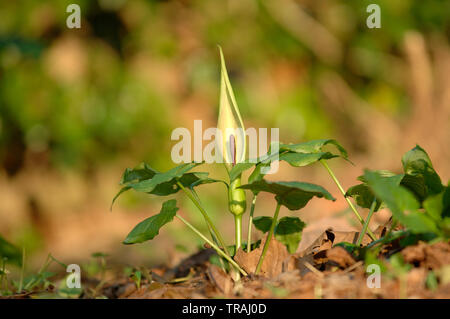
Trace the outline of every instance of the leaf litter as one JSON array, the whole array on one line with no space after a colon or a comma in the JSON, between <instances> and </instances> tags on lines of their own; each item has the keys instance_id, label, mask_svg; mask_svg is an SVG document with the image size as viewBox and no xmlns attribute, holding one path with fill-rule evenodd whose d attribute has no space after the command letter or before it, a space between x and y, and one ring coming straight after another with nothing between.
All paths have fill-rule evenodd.
<instances>
[{"instance_id":1,"label":"leaf litter","mask_svg":"<svg viewBox=\"0 0 450 319\"><path fill-rule=\"evenodd\" d=\"M144 281L139 290L130 279L124 279L103 288L103 294L109 298L177 298L341 298L450 298L450 243L443 241L435 243L427 243L420 241L403 249L399 253L407 271L403 273L388 262L387 271L381 275L381 288L368 288L367 279L370 274L366 272L366 263L360 256L348 250L345 246L337 243L353 243L358 236L358 232L341 232L327 229L308 247L299 253L289 254L285 246L276 240L272 239L259 275L253 275L258 262L261 248L257 248L248 253L240 248L234 258L250 274L236 282L219 266L210 262L210 257L216 253L208 247L185 259L172 269L158 270L159 275L156 281L153 270L152 282ZM380 260L388 250L398 249L395 245L389 244L380 250ZM436 288L430 289L429 278L434 276L438 284ZM378 238L387 231L383 227L374 232ZM363 241L363 248L371 241L369 237ZM188 278L175 283L174 278ZM265 237L260 246L264 245ZM190 273L191 277L185 277Z\"/></svg>"}]
</instances>

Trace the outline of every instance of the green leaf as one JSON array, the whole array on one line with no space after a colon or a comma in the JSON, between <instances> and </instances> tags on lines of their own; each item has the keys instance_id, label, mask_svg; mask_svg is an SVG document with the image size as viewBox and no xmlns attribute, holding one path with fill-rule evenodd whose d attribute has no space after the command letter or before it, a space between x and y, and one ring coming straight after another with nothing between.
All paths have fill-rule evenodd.
<instances>
[{"instance_id":1,"label":"green leaf","mask_svg":"<svg viewBox=\"0 0 450 319\"><path fill-rule=\"evenodd\" d=\"M139 181L154 178L152 177L158 173L158 172L150 167L147 163L141 163L139 167L135 168L136 169L127 168L123 174L120 182L121 186L134 181Z\"/></svg>"},{"instance_id":2,"label":"green leaf","mask_svg":"<svg viewBox=\"0 0 450 319\"><path fill-rule=\"evenodd\" d=\"M125 244L130 244L141 243L154 238L159 233L159 229L169 222L172 221L178 210L176 206L176 200L172 199L163 203L160 213L148 218L136 225L123 242Z\"/></svg>"},{"instance_id":3,"label":"green leaf","mask_svg":"<svg viewBox=\"0 0 450 319\"><path fill-rule=\"evenodd\" d=\"M419 203L411 192L402 186L398 185L398 177L386 177L377 172L365 170L364 178L375 194L375 196L384 202L390 209L394 218L395 218L414 233L432 233L437 234L438 230L434 221L427 215L419 211L420 205Z\"/></svg>"},{"instance_id":4,"label":"green leaf","mask_svg":"<svg viewBox=\"0 0 450 319\"><path fill-rule=\"evenodd\" d=\"M318 185L302 182L270 182L265 180L262 180L241 186L241 188L250 190L254 192L258 192L262 191L271 193L276 195L275 198L279 204L283 205L291 210L297 210L303 208L309 201L314 196L321 198L322 197L334 201L335 199L329 192L322 187Z\"/></svg>"},{"instance_id":5,"label":"green leaf","mask_svg":"<svg viewBox=\"0 0 450 319\"><path fill-rule=\"evenodd\" d=\"M167 196L176 193L180 190L180 186L176 183L179 181L184 187L192 188L203 184L221 182L228 186L224 181L209 178L207 172L187 172L202 163L185 163L166 172L162 173L152 169L146 164L143 164L144 168L131 169L127 168L121 179L121 184L125 185L115 196L112 201L111 207L119 196L123 193L131 189L142 192L159 196Z\"/></svg>"},{"instance_id":6,"label":"green leaf","mask_svg":"<svg viewBox=\"0 0 450 319\"><path fill-rule=\"evenodd\" d=\"M1 259L6 258L8 263L13 263L20 266L22 263L22 251L17 247L5 239L0 235L0 265L2 264Z\"/></svg>"},{"instance_id":7,"label":"green leaf","mask_svg":"<svg viewBox=\"0 0 450 319\"><path fill-rule=\"evenodd\" d=\"M443 207L442 216L443 218L448 217L450 217L450 184L449 182L449 186L447 186L444 192L443 197Z\"/></svg>"},{"instance_id":8,"label":"green leaf","mask_svg":"<svg viewBox=\"0 0 450 319\"><path fill-rule=\"evenodd\" d=\"M322 149L325 146L330 144L335 146L339 152L341 157L348 160L348 155L346 150L336 140L332 139L318 139L320 140L315 140L297 144L280 144L280 152L285 151L300 153L318 153L323 152ZM336 158L336 155L332 156Z\"/></svg>"},{"instance_id":9,"label":"green leaf","mask_svg":"<svg viewBox=\"0 0 450 319\"><path fill-rule=\"evenodd\" d=\"M297 217L282 217L278 222L274 231L276 239L285 245L290 253L295 253L301 240L302 231L306 224ZM253 223L257 229L265 233L269 231L272 223L273 218L268 216L259 216L253 219Z\"/></svg>"},{"instance_id":10,"label":"green leaf","mask_svg":"<svg viewBox=\"0 0 450 319\"><path fill-rule=\"evenodd\" d=\"M364 175L357 177L358 181L359 180L364 183L350 187L347 191L345 195L347 197L349 196L354 198L357 204L361 207L370 209L375 196L371 188L368 186L367 181ZM396 174L386 170L374 170L378 175L382 177L391 179L394 184L399 185L401 181L404 176L403 174ZM374 212L378 211L382 205L382 201L377 197L377 202Z\"/></svg>"},{"instance_id":11,"label":"green leaf","mask_svg":"<svg viewBox=\"0 0 450 319\"><path fill-rule=\"evenodd\" d=\"M247 162L238 163L234 166L232 168L229 172L229 177L231 182L235 180L236 178L240 177L242 173L246 170L247 170L256 165L256 163L252 163L247 161Z\"/></svg>"},{"instance_id":12,"label":"green leaf","mask_svg":"<svg viewBox=\"0 0 450 319\"><path fill-rule=\"evenodd\" d=\"M411 189L421 202L430 194L437 194L441 192L444 187L439 176L435 171L428 155L425 150L418 145L403 155L402 160L403 168L406 175L409 176L402 184L407 188Z\"/></svg>"},{"instance_id":13,"label":"green leaf","mask_svg":"<svg viewBox=\"0 0 450 319\"><path fill-rule=\"evenodd\" d=\"M159 173L155 174L152 178L139 181L135 183L128 184L128 186L136 190L137 191L149 193L155 193L155 191L157 195L167 195L176 192L175 188L173 187L177 180L182 177L189 171L195 167L203 163L185 163L173 168L168 171L163 173ZM196 178L200 178L196 173L192 173L187 179L187 183L191 183L197 180ZM158 186L162 187L158 193ZM203 176L206 173L202 173Z\"/></svg>"},{"instance_id":14,"label":"green leaf","mask_svg":"<svg viewBox=\"0 0 450 319\"><path fill-rule=\"evenodd\" d=\"M275 231L275 238L282 243L285 244L288 250L291 254L295 253L301 240L302 236L302 231L306 225L306 224L297 217L282 217L278 222Z\"/></svg>"},{"instance_id":15,"label":"green leaf","mask_svg":"<svg viewBox=\"0 0 450 319\"><path fill-rule=\"evenodd\" d=\"M258 216L253 219L253 223L256 229L257 229L265 233L269 231L272 221L272 217L266 216Z\"/></svg>"},{"instance_id":16,"label":"green leaf","mask_svg":"<svg viewBox=\"0 0 450 319\"><path fill-rule=\"evenodd\" d=\"M395 178L395 181L399 183L400 183L402 179L404 176L404 174L396 174L390 171L386 170L371 170L371 172L373 172L379 175L379 176L388 178L389 177ZM358 176L358 180L366 184L367 184L367 180L365 177L365 175Z\"/></svg>"},{"instance_id":17,"label":"green leaf","mask_svg":"<svg viewBox=\"0 0 450 319\"><path fill-rule=\"evenodd\" d=\"M275 161L279 160L280 153L279 148L279 142L272 142L270 145L268 152L262 156L259 157L255 166L255 168L251 174L248 179L248 183L252 183L256 181L262 180L265 175L266 175L264 170L269 169L270 169L271 163ZM273 151L274 146L275 148L276 146L277 151ZM254 192L255 196L258 192Z\"/></svg>"},{"instance_id":18,"label":"green leaf","mask_svg":"<svg viewBox=\"0 0 450 319\"><path fill-rule=\"evenodd\" d=\"M347 160L349 159L346 151L336 140L330 139L322 139L296 144L278 144L279 151L275 154L271 154L270 148L268 153L260 158L254 170L249 178L249 184L262 179L265 175L262 171L263 168L270 166L272 162L277 160L284 161L295 167L300 167L309 165L321 160L331 159L340 156ZM325 152L321 150L326 144L334 145L338 150L340 155L336 155L329 152Z\"/></svg>"},{"instance_id":19,"label":"green leaf","mask_svg":"<svg viewBox=\"0 0 450 319\"><path fill-rule=\"evenodd\" d=\"M279 160L285 161L291 165L291 166L298 167L306 166L316 162L323 159L329 159L333 158L338 157L337 155L333 155L333 154L329 152L309 153L299 153L287 152L289 153L284 153L280 155Z\"/></svg>"},{"instance_id":20,"label":"green leaf","mask_svg":"<svg viewBox=\"0 0 450 319\"><path fill-rule=\"evenodd\" d=\"M365 184L359 184L354 186L353 186L348 189L345 195L347 197L353 197L358 205L359 206L361 207L370 209L374 199L375 199L375 196L370 188ZM381 201L377 198L377 203L375 207L374 212L378 211L381 205Z\"/></svg>"},{"instance_id":21,"label":"green leaf","mask_svg":"<svg viewBox=\"0 0 450 319\"><path fill-rule=\"evenodd\" d=\"M440 193L440 194L429 196L423 203L423 205L426 211L435 221L439 222L442 218L442 213L444 209L443 201L443 197L444 193Z\"/></svg>"}]
</instances>

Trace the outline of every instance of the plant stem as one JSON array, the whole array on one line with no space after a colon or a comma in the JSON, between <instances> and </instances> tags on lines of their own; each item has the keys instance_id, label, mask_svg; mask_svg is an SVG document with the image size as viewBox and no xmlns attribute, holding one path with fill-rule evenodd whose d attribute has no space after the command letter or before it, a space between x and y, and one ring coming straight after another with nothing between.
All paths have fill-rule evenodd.
<instances>
[{"instance_id":1,"label":"plant stem","mask_svg":"<svg viewBox=\"0 0 450 319\"><path fill-rule=\"evenodd\" d=\"M273 218L271 226L264 245L263 250L262 252L255 271L256 276L259 272L262 266L263 261L268 249L270 241L273 235L275 227L277 222L278 216L280 210L281 204L277 203L277 205Z\"/></svg>"},{"instance_id":2,"label":"plant stem","mask_svg":"<svg viewBox=\"0 0 450 319\"><path fill-rule=\"evenodd\" d=\"M208 230L213 241L216 245L220 246L220 244L217 239L211 227L207 221L205 220ZM201 203L200 199L198 195L194 189L190 190L200 204ZM226 272L225 264L224 263L222 258L219 258L220 264L223 271Z\"/></svg>"},{"instance_id":3,"label":"plant stem","mask_svg":"<svg viewBox=\"0 0 450 319\"><path fill-rule=\"evenodd\" d=\"M25 270L25 247L22 247L22 265L21 269L19 285L18 291L19 295L22 291L23 285L24 274Z\"/></svg>"},{"instance_id":4,"label":"plant stem","mask_svg":"<svg viewBox=\"0 0 450 319\"><path fill-rule=\"evenodd\" d=\"M250 253L251 249L251 238L252 228L253 218L255 206L257 196L256 193L253 197L253 198L250 211L248 227L247 247L247 253Z\"/></svg>"},{"instance_id":5,"label":"plant stem","mask_svg":"<svg viewBox=\"0 0 450 319\"><path fill-rule=\"evenodd\" d=\"M192 193L187 190L178 180L177 182L178 186L182 189L189 198L199 210L201 212L207 223L210 227L214 233L217 238L217 239L227 255L230 256L227 246L226 246L222 237L215 226L214 225L209 216L204 209L198 200L194 197Z\"/></svg>"},{"instance_id":6,"label":"plant stem","mask_svg":"<svg viewBox=\"0 0 450 319\"><path fill-rule=\"evenodd\" d=\"M370 210L365 222L362 230L357 241L356 245L359 246L361 245L362 241L367 230L370 222L370 220L374 212L376 205L376 199L375 197L371 205Z\"/></svg>"},{"instance_id":7,"label":"plant stem","mask_svg":"<svg viewBox=\"0 0 450 319\"><path fill-rule=\"evenodd\" d=\"M192 225L179 215L174 215L193 231L208 244L213 248L215 249L217 253L227 260L230 264L237 268L244 276L247 276L247 273L229 256L221 249L215 244L211 241Z\"/></svg>"},{"instance_id":8,"label":"plant stem","mask_svg":"<svg viewBox=\"0 0 450 319\"><path fill-rule=\"evenodd\" d=\"M237 253L237 250L241 247L242 229L242 215L236 215L234 216L235 224L235 243L236 247L235 250Z\"/></svg>"},{"instance_id":9,"label":"plant stem","mask_svg":"<svg viewBox=\"0 0 450 319\"><path fill-rule=\"evenodd\" d=\"M7 291L7 287L5 288L4 280L6 277L6 258L2 258L2 266L0 280L0 287L2 290L2 292L6 292Z\"/></svg>"},{"instance_id":10,"label":"plant stem","mask_svg":"<svg viewBox=\"0 0 450 319\"><path fill-rule=\"evenodd\" d=\"M348 197L345 196L345 191L338 180L333 172L326 162L326 161L322 159L323 160L319 160L326 169L330 175L344 197L350 207L358 219L360 223L364 226L364 221ZM367 230L368 235L370 236L372 240L376 240L375 236L369 228Z\"/></svg>"}]
</instances>

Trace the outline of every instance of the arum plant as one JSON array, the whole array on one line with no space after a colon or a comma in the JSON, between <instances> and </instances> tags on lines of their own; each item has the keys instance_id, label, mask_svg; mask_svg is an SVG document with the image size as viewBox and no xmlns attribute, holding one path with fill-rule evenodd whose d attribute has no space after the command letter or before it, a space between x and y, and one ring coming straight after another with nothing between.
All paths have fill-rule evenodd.
<instances>
[{"instance_id":1,"label":"arum plant","mask_svg":"<svg viewBox=\"0 0 450 319\"><path fill-rule=\"evenodd\" d=\"M402 159L403 173L397 174L383 170L374 171L366 170L364 175L357 177L361 183L349 188L346 193L346 197L353 197L359 206L370 209L366 224L368 224L373 213L377 211L382 207L386 207L392 212L393 224L398 222L405 226L410 233L423 235L427 238L450 238L450 188L443 185L439 176L436 172L426 151L418 145L403 155ZM360 246L366 225L358 238L357 246Z\"/></svg>"},{"instance_id":2,"label":"arum plant","mask_svg":"<svg viewBox=\"0 0 450 319\"><path fill-rule=\"evenodd\" d=\"M219 150L222 155L222 159L228 172L239 163L245 161L246 148L245 128L236 102L232 87L230 83L222 50L219 45L221 65L220 103L217 130L217 134L223 138L217 140L220 141ZM241 247L242 237L242 216L245 212L246 208L246 198L245 191L239 188L241 185L241 174L230 175L230 183L228 193L228 205L229 211L233 214L235 222L235 243L236 251Z\"/></svg>"},{"instance_id":3,"label":"arum plant","mask_svg":"<svg viewBox=\"0 0 450 319\"><path fill-rule=\"evenodd\" d=\"M336 200L329 192L319 185L297 181L281 182L269 182L264 178L273 162L284 161L295 167L302 167L317 163L321 163L330 175L363 226L358 242L360 244L365 233L375 239L369 227L371 217L384 204L388 206L397 221L410 227L413 232L432 234L434 236L448 238L450 231L450 189L442 185L439 177L434 170L426 152L418 146L403 156L404 174L397 174L368 171L359 180L363 183L350 188L346 193L326 161L339 157L348 161L347 151L334 139L323 139L295 144L272 143L267 154L253 160L246 160L246 143L244 126L229 79L222 51L219 47L221 65L219 113L216 134L216 157L218 154L228 171L229 181L210 178L208 173L195 171L202 163L184 163L165 172L155 170L145 163L133 169L126 169L120 182L122 187L112 202L129 189L160 197L174 195L180 191L184 193L203 216L211 238L207 237L184 217L178 214L175 199L165 200L159 213L152 216L139 223L128 235L123 243L128 244L141 243L154 238L162 227L176 218L183 223L206 243L212 247L222 259L230 264L230 271L236 270L243 275L247 274L232 257L242 246L242 217L246 210L246 189L254 193L249 216L248 236L246 249L248 253L258 244L251 242L252 225L267 235L255 272L259 273L273 237L285 245L290 253L294 253L298 246L305 223L297 217L278 217L282 206L292 211L301 210L313 197ZM235 220L235 244L232 250L227 244L202 204L196 190L199 186L214 183L222 183L227 186L228 208ZM260 191L274 194L276 206L273 216L260 216L254 218L256 199ZM350 200L352 196L359 206L370 209L368 218L364 221ZM242 173L253 168L246 184L242 184ZM331 151L325 150L325 146L333 146ZM420 214L422 209L426 210L428 214Z\"/></svg>"},{"instance_id":4,"label":"arum plant","mask_svg":"<svg viewBox=\"0 0 450 319\"><path fill-rule=\"evenodd\" d=\"M242 269L232 258L224 239L204 208L194 188L200 185L218 182L222 182L227 186L228 194L228 208L234 216L236 233L235 246L235 251L241 247L242 229L242 216L246 209L246 203L245 190L238 188L241 184L241 174L230 176L229 184L224 181L209 178L207 173L189 171L203 163L185 163L166 172L158 172L145 163L135 169L128 169L124 172L121 182L122 188L113 199L113 203L122 194L130 189L158 196L168 196L176 193L181 190L194 204L204 218L211 235L212 242L184 218L178 215L175 216L197 235L217 251L218 255L222 257L241 273L246 274ZM222 51L219 47L221 63L220 106L216 140L220 140L219 152L229 173L236 164L244 161L246 150L244 128L227 72ZM176 214L166 214L168 201L159 214L151 217L135 227L124 242L124 244L133 244L153 239L157 235L160 228L173 219Z\"/></svg>"}]
</instances>

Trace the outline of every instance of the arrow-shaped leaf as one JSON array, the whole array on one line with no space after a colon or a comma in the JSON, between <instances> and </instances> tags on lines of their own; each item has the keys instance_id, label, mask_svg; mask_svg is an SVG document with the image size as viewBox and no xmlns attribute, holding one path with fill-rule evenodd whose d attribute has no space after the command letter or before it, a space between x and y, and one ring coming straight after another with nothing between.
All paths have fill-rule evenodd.
<instances>
[{"instance_id":1,"label":"arrow-shaped leaf","mask_svg":"<svg viewBox=\"0 0 450 319\"><path fill-rule=\"evenodd\" d=\"M306 224L297 217L282 217L278 222L274 231L276 239L286 245L287 249L292 255L296 251L301 240L302 235L302 231ZM264 216L260 216L253 219L253 223L257 229L265 233L269 231L272 221L272 217Z\"/></svg>"},{"instance_id":2,"label":"arrow-shaped leaf","mask_svg":"<svg viewBox=\"0 0 450 319\"><path fill-rule=\"evenodd\" d=\"M426 214L419 211L420 205L412 193L404 187L398 184L398 178L393 178L382 176L380 173L366 170L363 178L366 180L368 185L373 191L376 197L383 201L391 211L394 218L395 218L414 233L433 233L437 234L439 232L433 219Z\"/></svg>"},{"instance_id":3,"label":"arrow-shaped leaf","mask_svg":"<svg viewBox=\"0 0 450 319\"><path fill-rule=\"evenodd\" d=\"M439 176L434 169L431 161L425 150L418 145L416 145L413 149L404 154L402 158L402 163L404 171L406 175L404 181L402 181L402 185L410 189L418 198L421 203L429 194L439 194L444 188L444 187Z\"/></svg>"},{"instance_id":4,"label":"arrow-shaped leaf","mask_svg":"<svg viewBox=\"0 0 450 319\"><path fill-rule=\"evenodd\" d=\"M329 192L319 185L302 182L270 182L265 180L262 180L241 186L241 188L250 190L254 192L258 192L263 191L275 194L275 198L279 204L283 205L291 210L297 210L303 208L309 201L309 200L315 196L320 198L322 197L334 201L335 199Z\"/></svg>"},{"instance_id":5,"label":"arrow-shaped leaf","mask_svg":"<svg viewBox=\"0 0 450 319\"><path fill-rule=\"evenodd\" d=\"M123 242L125 244L130 244L141 243L153 239L159 232L160 228L171 221L172 221L178 210L176 206L176 200L172 199L163 203L160 213L157 214L148 218L136 225Z\"/></svg>"},{"instance_id":6,"label":"arrow-shaped leaf","mask_svg":"<svg viewBox=\"0 0 450 319\"><path fill-rule=\"evenodd\" d=\"M332 139L318 139L320 140L315 140L301 143L297 144L280 144L280 152L286 151L298 153L318 153L323 152L322 149L325 146L330 144L335 146L339 152L341 157L348 160L348 155L346 150L336 140Z\"/></svg>"},{"instance_id":7,"label":"arrow-shaped leaf","mask_svg":"<svg viewBox=\"0 0 450 319\"><path fill-rule=\"evenodd\" d=\"M204 184L218 182L222 182L227 185L224 181L209 178L207 172L187 172L202 163L185 163L166 172L161 173L154 170L146 164L141 167L134 169L127 168L122 177L121 184L125 185L116 195L113 199L111 206L120 195L130 189L159 196L167 196L175 193L179 191L181 187L176 183L180 182L185 187L192 188Z\"/></svg>"}]
</instances>

